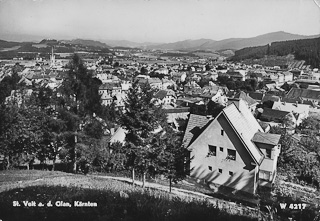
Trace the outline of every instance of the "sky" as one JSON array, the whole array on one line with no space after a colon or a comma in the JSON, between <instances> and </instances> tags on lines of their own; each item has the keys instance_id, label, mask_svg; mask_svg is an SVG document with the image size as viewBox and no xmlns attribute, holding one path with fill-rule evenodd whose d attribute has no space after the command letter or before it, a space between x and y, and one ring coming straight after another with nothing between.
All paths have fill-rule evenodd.
<instances>
[{"instance_id":1,"label":"sky","mask_svg":"<svg viewBox=\"0 0 320 221\"><path fill-rule=\"evenodd\" d=\"M252 37L272 32L283 31L295 34L308 35L320 34L320 0L0 0L0 39L9 40L38 40L43 38L66 39L72 39L79 38L97 40L128 40L138 42L159 42L163 43L179 41L189 39L199 39L203 38L217 40L241 37Z\"/></svg>"}]
</instances>

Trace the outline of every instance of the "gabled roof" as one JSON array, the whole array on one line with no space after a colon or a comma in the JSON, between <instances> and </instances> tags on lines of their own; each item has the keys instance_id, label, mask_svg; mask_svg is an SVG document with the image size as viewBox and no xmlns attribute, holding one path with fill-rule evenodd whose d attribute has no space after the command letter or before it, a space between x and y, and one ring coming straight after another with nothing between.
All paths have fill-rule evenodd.
<instances>
[{"instance_id":1,"label":"gabled roof","mask_svg":"<svg viewBox=\"0 0 320 221\"><path fill-rule=\"evenodd\" d=\"M278 110L291 112L300 114L303 113L307 114L309 113L309 109L310 105L306 104L291 103L281 102L274 102L272 109Z\"/></svg>"},{"instance_id":2,"label":"gabled roof","mask_svg":"<svg viewBox=\"0 0 320 221\"><path fill-rule=\"evenodd\" d=\"M255 142L267 144L273 145L275 145L273 146L278 145L281 135L277 134L273 134L267 133L266 133L259 132L255 133L253 138L252 139L253 142Z\"/></svg>"},{"instance_id":3,"label":"gabled roof","mask_svg":"<svg viewBox=\"0 0 320 221\"><path fill-rule=\"evenodd\" d=\"M269 101L280 101L280 97L278 96L273 95L269 94L267 94L263 97L262 102Z\"/></svg>"},{"instance_id":4,"label":"gabled roof","mask_svg":"<svg viewBox=\"0 0 320 221\"><path fill-rule=\"evenodd\" d=\"M269 108L264 108L262 113L261 118L274 118L281 119L283 118L291 112L285 111L277 110Z\"/></svg>"},{"instance_id":5,"label":"gabled roof","mask_svg":"<svg viewBox=\"0 0 320 221\"><path fill-rule=\"evenodd\" d=\"M200 134L203 130L203 127L212 119L205 117L207 116L198 115L194 114L190 114L186 130L184 136L183 141L186 147L194 141Z\"/></svg>"},{"instance_id":6,"label":"gabled roof","mask_svg":"<svg viewBox=\"0 0 320 221\"><path fill-rule=\"evenodd\" d=\"M224 108L222 112L224 116L228 119L229 123L231 124L235 131L243 142L247 149L249 153L253 158L256 163L261 164L264 155L263 154L258 147L256 147L254 143L250 142L256 132L264 130L261 127L248 108L245 107L245 105L238 105L243 108L239 110L235 105L236 104L232 104L225 108ZM240 102L244 102L242 101L240 100Z\"/></svg>"},{"instance_id":7,"label":"gabled roof","mask_svg":"<svg viewBox=\"0 0 320 221\"><path fill-rule=\"evenodd\" d=\"M282 102L291 103L297 103L295 102L302 103L303 101L303 99L299 98L287 98L285 97L281 99Z\"/></svg>"},{"instance_id":8,"label":"gabled roof","mask_svg":"<svg viewBox=\"0 0 320 221\"><path fill-rule=\"evenodd\" d=\"M201 136L201 134L205 132L215 120L221 117L225 117L228 122L238 136L241 141L252 158L257 164L261 164L264 158L263 154L260 150L251 140L256 132L263 131L259 124L245 104L241 99L239 102L245 105L239 105L240 109L238 109L234 103L233 103L222 110L220 114L213 120L208 119L204 116L195 115L191 115L188 123L186 132L184 137L185 143L190 148ZM197 130L193 129L197 127Z\"/></svg>"},{"instance_id":9,"label":"gabled roof","mask_svg":"<svg viewBox=\"0 0 320 221\"><path fill-rule=\"evenodd\" d=\"M320 91L313 90L307 89L295 88L291 88L291 89L288 93L286 97L289 98L296 98L300 97L302 98L309 99L320 100Z\"/></svg>"},{"instance_id":10,"label":"gabled roof","mask_svg":"<svg viewBox=\"0 0 320 221\"><path fill-rule=\"evenodd\" d=\"M257 103L256 101L244 92L242 91L241 91L235 95L234 98L238 98L243 100L246 101L249 106L250 106Z\"/></svg>"},{"instance_id":11,"label":"gabled roof","mask_svg":"<svg viewBox=\"0 0 320 221\"><path fill-rule=\"evenodd\" d=\"M249 96L254 99L257 100L261 101L263 99L264 95L263 93L257 92L249 92Z\"/></svg>"}]
</instances>

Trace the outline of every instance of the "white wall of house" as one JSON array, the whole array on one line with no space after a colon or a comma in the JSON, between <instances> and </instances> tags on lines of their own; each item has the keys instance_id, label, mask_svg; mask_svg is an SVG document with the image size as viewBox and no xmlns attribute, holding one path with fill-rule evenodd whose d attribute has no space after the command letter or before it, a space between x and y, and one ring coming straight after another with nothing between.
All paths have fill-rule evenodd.
<instances>
[{"instance_id":1,"label":"white wall of house","mask_svg":"<svg viewBox=\"0 0 320 221\"><path fill-rule=\"evenodd\" d=\"M221 185L251 193L255 193L256 184L255 177L257 172L256 167L252 164L253 160L239 139L234 131L223 116L224 115L220 115L217 120L213 121L203 133L190 145L191 151L191 156L193 159L190 165L192 170L191 172L191 176L206 181L206 182ZM236 151L236 156L235 160L227 159L228 154L228 150ZM216 156L208 156L209 150L209 145L216 147ZM221 133L223 129L223 136Z\"/></svg>"}]
</instances>

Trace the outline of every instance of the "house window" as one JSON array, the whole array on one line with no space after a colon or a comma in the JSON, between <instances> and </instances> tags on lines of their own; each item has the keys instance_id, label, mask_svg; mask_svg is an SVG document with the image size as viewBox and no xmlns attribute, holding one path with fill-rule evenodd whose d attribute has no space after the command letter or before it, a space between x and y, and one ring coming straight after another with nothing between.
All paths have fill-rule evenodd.
<instances>
[{"instance_id":1,"label":"house window","mask_svg":"<svg viewBox=\"0 0 320 221\"><path fill-rule=\"evenodd\" d=\"M232 176L233 174L233 172L231 171L229 171L229 175Z\"/></svg>"},{"instance_id":2,"label":"house window","mask_svg":"<svg viewBox=\"0 0 320 221\"><path fill-rule=\"evenodd\" d=\"M221 130L221 134L223 137L224 133L224 130Z\"/></svg>"},{"instance_id":3,"label":"house window","mask_svg":"<svg viewBox=\"0 0 320 221\"><path fill-rule=\"evenodd\" d=\"M208 168L211 172L212 171L212 167L210 166L208 166Z\"/></svg>"},{"instance_id":4,"label":"house window","mask_svg":"<svg viewBox=\"0 0 320 221\"><path fill-rule=\"evenodd\" d=\"M271 159L271 149L266 149L266 157Z\"/></svg>"},{"instance_id":5,"label":"house window","mask_svg":"<svg viewBox=\"0 0 320 221\"><path fill-rule=\"evenodd\" d=\"M213 146L209 145L209 151L208 155L211 156L216 156L216 146Z\"/></svg>"},{"instance_id":6,"label":"house window","mask_svg":"<svg viewBox=\"0 0 320 221\"><path fill-rule=\"evenodd\" d=\"M228 152L227 159L234 160L236 160L236 151L234 150L228 149Z\"/></svg>"},{"instance_id":7,"label":"house window","mask_svg":"<svg viewBox=\"0 0 320 221\"><path fill-rule=\"evenodd\" d=\"M268 171L260 170L259 173L259 179L268 180L270 180L272 173Z\"/></svg>"},{"instance_id":8,"label":"house window","mask_svg":"<svg viewBox=\"0 0 320 221\"><path fill-rule=\"evenodd\" d=\"M220 151L223 152L223 147L220 147Z\"/></svg>"},{"instance_id":9,"label":"house window","mask_svg":"<svg viewBox=\"0 0 320 221\"><path fill-rule=\"evenodd\" d=\"M218 169L219 173L221 174L222 173L222 169Z\"/></svg>"}]
</instances>

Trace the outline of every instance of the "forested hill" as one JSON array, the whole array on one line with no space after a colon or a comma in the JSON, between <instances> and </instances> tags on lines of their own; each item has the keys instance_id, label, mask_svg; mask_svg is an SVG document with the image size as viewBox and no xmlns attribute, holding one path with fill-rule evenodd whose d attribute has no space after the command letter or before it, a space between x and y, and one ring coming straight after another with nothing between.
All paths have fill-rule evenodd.
<instances>
[{"instance_id":1,"label":"forested hill","mask_svg":"<svg viewBox=\"0 0 320 221\"><path fill-rule=\"evenodd\" d=\"M295 40L276 42L271 43L271 45L267 45L255 47L250 47L241 49L236 51L234 56L230 59L233 61L239 61L249 59L257 59L262 58L266 55L285 56L289 54L293 54L297 60L305 60L307 65L311 65L313 67L320 67L320 38L315 38L313 39L307 39Z\"/></svg>"}]
</instances>

